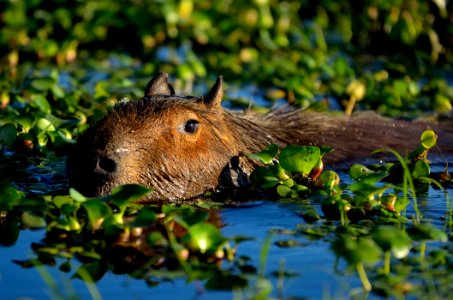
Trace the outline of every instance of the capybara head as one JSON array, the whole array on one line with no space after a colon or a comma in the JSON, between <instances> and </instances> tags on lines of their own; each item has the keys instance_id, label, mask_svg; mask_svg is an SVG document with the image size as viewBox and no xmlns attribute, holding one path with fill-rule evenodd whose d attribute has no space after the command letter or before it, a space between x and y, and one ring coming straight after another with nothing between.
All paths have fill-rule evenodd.
<instances>
[{"instance_id":1,"label":"capybara head","mask_svg":"<svg viewBox=\"0 0 453 300\"><path fill-rule=\"evenodd\" d=\"M119 104L105 117L81 135L77 143L68 158L67 167L71 185L85 195L90 196L105 194L118 185L130 183L137 183L152 187L155 191L149 196L154 200L176 201L196 197L217 186L223 168L238 151L234 145L234 138L227 129L224 118L225 111L221 108L222 90L222 78L218 79L207 95L203 97L183 97L175 95L173 87L167 82L168 76L162 73L154 77L148 84L143 98Z\"/></svg>"}]
</instances>

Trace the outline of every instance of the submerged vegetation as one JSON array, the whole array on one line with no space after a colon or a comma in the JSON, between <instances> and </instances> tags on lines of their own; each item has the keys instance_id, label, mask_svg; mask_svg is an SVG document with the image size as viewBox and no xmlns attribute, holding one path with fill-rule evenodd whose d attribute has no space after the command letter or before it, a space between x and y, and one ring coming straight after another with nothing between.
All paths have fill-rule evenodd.
<instances>
[{"instance_id":1,"label":"submerged vegetation","mask_svg":"<svg viewBox=\"0 0 453 300\"><path fill-rule=\"evenodd\" d=\"M64 163L68 149L82 132L122 98L140 98L146 82L156 72L165 71L175 78L175 88L184 93L205 88L193 85L195 80L208 83L221 73L230 84L226 96L230 107L249 107L252 100L256 102L251 109L264 110L273 105L285 103L314 110L331 110L338 113L373 109L386 116L409 119L424 118L435 120L452 119L452 92L453 40L452 1L407 1L320 2L259 0L253 1L78 1L10 0L0 4L0 243L5 248L20 243L21 232L31 229L44 229L41 242L30 245L34 255L14 261L23 267L55 266L63 272L90 283L99 281L109 272L124 274L154 286L165 280L201 280L206 288L233 291L249 298L283 297L281 293L283 278L296 276L280 269L274 277L265 271L267 252L274 246L302 250L299 238L326 243L338 260L332 271L342 274L356 273L364 291L384 296L446 297L452 293L452 204L450 198L452 182L448 169L432 171L427 152L436 155L437 135L431 131L421 132L421 147L408 155L384 148L395 158L382 163L354 164L346 172L325 166L321 158L335 149L295 146L279 149L274 145L249 156L263 163L251 176L259 197L302 206L298 227L271 230L263 243L259 263L255 265L250 258L259 254L236 255L241 243L255 236L223 236L222 209L235 201L220 203L204 199L191 205L142 206L133 202L153 190L133 185L119 187L110 196L87 198L67 186ZM425 218L418 208L419 198L428 199L433 191L443 195L445 205L435 221ZM272 244L270 236L277 234L289 237Z\"/></svg>"}]
</instances>

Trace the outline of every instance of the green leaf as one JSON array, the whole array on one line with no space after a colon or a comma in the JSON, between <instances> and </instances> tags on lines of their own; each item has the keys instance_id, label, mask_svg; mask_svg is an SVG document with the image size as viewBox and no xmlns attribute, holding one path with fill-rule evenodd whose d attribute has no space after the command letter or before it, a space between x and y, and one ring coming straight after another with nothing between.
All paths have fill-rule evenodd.
<instances>
[{"instance_id":1,"label":"green leaf","mask_svg":"<svg viewBox=\"0 0 453 300\"><path fill-rule=\"evenodd\" d=\"M73 204L74 202L74 201L73 197L69 196L55 196L52 200L55 205L57 208L61 208L64 205L69 204Z\"/></svg>"},{"instance_id":2,"label":"green leaf","mask_svg":"<svg viewBox=\"0 0 453 300\"><path fill-rule=\"evenodd\" d=\"M55 81L53 78L49 77L40 77L42 78L38 78L34 79L31 83L31 86L35 89L39 91L45 91L51 89L55 83Z\"/></svg>"},{"instance_id":3,"label":"green leaf","mask_svg":"<svg viewBox=\"0 0 453 300\"><path fill-rule=\"evenodd\" d=\"M408 255L412 245L412 241L406 232L389 226L381 226L374 229L372 233L372 238L381 249L385 252L391 251L394 256L399 259L406 257Z\"/></svg>"},{"instance_id":4,"label":"green leaf","mask_svg":"<svg viewBox=\"0 0 453 300\"><path fill-rule=\"evenodd\" d=\"M279 185L277 188L277 192L280 196L280 197L284 198L288 198L292 197L293 192L297 194L297 193L290 188L284 185Z\"/></svg>"},{"instance_id":5,"label":"green leaf","mask_svg":"<svg viewBox=\"0 0 453 300\"><path fill-rule=\"evenodd\" d=\"M278 147L276 144L272 144L267 147L267 148L260 152L251 154L248 154L248 157L259 161L265 164L271 164L278 152Z\"/></svg>"},{"instance_id":6,"label":"green leaf","mask_svg":"<svg viewBox=\"0 0 453 300\"><path fill-rule=\"evenodd\" d=\"M156 212L152 211L151 209L145 208L140 211L139 212L133 222L133 226L139 226L137 227L144 226L149 226L154 225L157 219L157 215Z\"/></svg>"},{"instance_id":7,"label":"green leaf","mask_svg":"<svg viewBox=\"0 0 453 300\"><path fill-rule=\"evenodd\" d=\"M113 189L111 194L108 197L112 202L114 204L120 209L121 213L123 213L128 205L134 202L143 198L152 191L150 188L141 185L135 184L126 184Z\"/></svg>"},{"instance_id":8,"label":"green leaf","mask_svg":"<svg viewBox=\"0 0 453 300\"><path fill-rule=\"evenodd\" d=\"M250 175L250 179L252 183L259 186L263 188L268 188L274 186L279 183L280 180L279 180L273 172L269 169L265 167L260 166L255 169Z\"/></svg>"},{"instance_id":9,"label":"green leaf","mask_svg":"<svg viewBox=\"0 0 453 300\"><path fill-rule=\"evenodd\" d=\"M38 216L35 215L29 212L23 212L21 220L22 220L22 224L27 228L41 228L45 227L46 223L44 219L42 217Z\"/></svg>"},{"instance_id":10,"label":"green leaf","mask_svg":"<svg viewBox=\"0 0 453 300\"><path fill-rule=\"evenodd\" d=\"M1 188L0 193L0 211L7 211L11 210L14 206L14 205L18 204L20 200L24 197L24 193L20 191L12 185L8 184Z\"/></svg>"},{"instance_id":11,"label":"green leaf","mask_svg":"<svg viewBox=\"0 0 453 300\"><path fill-rule=\"evenodd\" d=\"M414 165L414 167L412 173L413 177L416 179L423 177L428 177L430 174L430 167L428 163L422 160L417 160Z\"/></svg>"},{"instance_id":12,"label":"green leaf","mask_svg":"<svg viewBox=\"0 0 453 300\"><path fill-rule=\"evenodd\" d=\"M319 160L321 155L319 147L309 146L289 145L282 150L280 154L279 159L281 166L286 170L290 172L299 172L307 176Z\"/></svg>"},{"instance_id":13,"label":"green leaf","mask_svg":"<svg viewBox=\"0 0 453 300\"><path fill-rule=\"evenodd\" d=\"M445 242L448 240L447 234L443 231L435 227L434 225L427 223L428 224L423 224L417 225L412 227L407 230L411 238L417 241L422 241L429 240Z\"/></svg>"},{"instance_id":14,"label":"green leaf","mask_svg":"<svg viewBox=\"0 0 453 300\"><path fill-rule=\"evenodd\" d=\"M379 181L387 176L389 174L385 171L373 171L366 167L366 166L359 164L355 164L350 168L349 173L352 179L356 181L371 184L373 184Z\"/></svg>"},{"instance_id":15,"label":"green leaf","mask_svg":"<svg viewBox=\"0 0 453 300\"><path fill-rule=\"evenodd\" d=\"M353 238L349 236L343 235L338 238L332 245L332 249L333 249L337 256L343 257L350 265L355 265L359 263L367 264L372 265L379 261L382 253L380 249L372 239L368 238Z\"/></svg>"},{"instance_id":16,"label":"green leaf","mask_svg":"<svg viewBox=\"0 0 453 300\"><path fill-rule=\"evenodd\" d=\"M36 94L31 96L31 105L39 109L39 111L46 114L50 114L51 112L51 107L49 103L46 98L42 95L40 95Z\"/></svg>"},{"instance_id":17,"label":"green leaf","mask_svg":"<svg viewBox=\"0 0 453 300\"><path fill-rule=\"evenodd\" d=\"M82 203L82 205L85 209L87 211L88 217L91 223L93 223L101 219L105 219L106 218L112 214L112 210L104 201L97 199L90 199Z\"/></svg>"},{"instance_id":18,"label":"green leaf","mask_svg":"<svg viewBox=\"0 0 453 300\"><path fill-rule=\"evenodd\" d=\"M3 145L10 147L13 145L16 139L17 133L16 128L13 124L9 123L7 123L0 127L0 146Z\"/></svg>"},{"instance_id":19,"label":"green leaf","mask_svg":"<svg viewBox=\"0 0 453 300\"><path fill-rule=\"evenodd\" d=\"M421 138L421 143L424 148L429 149L435 146L437 142L437 136L433 130L426 130L422 133Z\"/></svg>"},{"instance_id":20,"label":"green leaf","mask_svg":"<svg viewBox=\"0 0 453 300\"><path fill-rule=\"evenodd\" d=\"M41 118L36 121L36 126L39 130L44 131L55 131L55 128L53 124L48 120L44 118Z\"/></svg>"},{"instance_id":21,"label":"green leaf","mask_svg":"<svg viewBox=\"0 0 453 300\"><path fill-rule=\"evenodd\" d=\"M207 223L203 223L199 224L196 224L188 228L188 232L190 236L191 243L191 247L196 249L202 253L211 252L215 252L219 246L225 242L225 238L221 234L218 228L211 224Z\"/></svg>"},{"instance_id":22,"label":"green leaf","mask_svg":"<svg viewBox=\"0 0 453 300\"><path fill-rule=\"evenodd\" d=\"M69 191L70 196L76 201L79 202L84 202L88 199L79 192L73 188L70 188Z\"/></svg>"},{"instance_id":23,"label":"green leaf","mask_svg":"<svg viewBox=\"0 0 453 300\"><path fill-rule=\"evenodd\" d=\"M209 216L209 212L204 210L197 210L199 209L188 210L186 209L181 211L181 213L174 216L173 220L185 228L187 228L198 223L202 223L208 220Z\"/></svg>"}]
</instances>

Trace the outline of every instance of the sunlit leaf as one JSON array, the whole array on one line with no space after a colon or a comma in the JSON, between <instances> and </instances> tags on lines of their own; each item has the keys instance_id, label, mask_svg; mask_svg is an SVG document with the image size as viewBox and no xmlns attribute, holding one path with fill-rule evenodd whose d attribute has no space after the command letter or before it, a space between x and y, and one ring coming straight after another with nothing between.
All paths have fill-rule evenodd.
<instances>
[{"instance_id":1,"label":"sunlit leaf","mask_svg":"<svg viewBox=\"0 0 453 300\"><path fill-rule=\"evenodd\" d=\"M429 149L435 146L437 142L437 137L438 137L433 130L427 130L423 132L420 139L421 141L422 146L427 149Z\"/></svg>"},{"instance_id":2,"label":"sunlit leaf","mask_svg":"<svg viewBox=\"0 0 453 300\"><path fill-rule=\"evenodd\" d=\"M304 175L308 175L312 169L320 159L320 150L318 147L308 146L290 145L281 150L280 154L279 159L281 166L286 170L290 172L299 172Z\"/></svg>"},{"instance_id":3,"label":"sunlit leaf","mask_svg":"<svg viewBox=\"0 0 453 300\"><path fill-rule=\"evenodd\" d=\"M84 202L88 199L76 190L74 188L70 188L69 191L70 196L76 201L79 202Z\"/></svg>"},{"instance_id":4,"label":"sunlit leaf","mask_svg":"<svg viewBox=\"0 0 453 300\"><path fill-rule=\"evenodd\" d=\"M373 171L366 167L366 166L359 164L355 164L350 168L349 173L351 177L351 178L359 182L373 184L379 181L387 176L389 174L385 171Z\"/></svg>"},{"instance_id":5,"label":"sunlit leaf","mask_svg":"<svg viewBox=\"0 0 453 300\"><path fill-rule=\"evenodd\" d=\"M87 212L89 220L93 223L94 222L98 221L99 219L103 219L111 215L112 214L112 210L104 201L97 199L90 199L82 203L82 205L85 209Z\"/></svg>"},{"instance_id":6,"label":"sunlit leaf","mask_svg":"<svg viewBox=\"0 0 453 300\"><path fill-rule=\"evenodd\" d=\"M194 247L202 253L206 253L207 251L211 252L215 252L220 245L225 241L218 228L211 224L207 223L202 223L200 224L196 224L188 228L188 232L190 236L192 246Z\"/></svg>"},{"instance_id":7,"label":"sunlit leaf","mask_svg":"<svg viewBox=\"0 0 453 300\"><path fill-rule=\"evenodd\" d=\"M278 147L276 144L272 144L267 147L267 148L260 152L251 154L248 154L248 157L255 159L264 163L265 164L270 164L278 153Z\"/></svg>"}]
</instances>

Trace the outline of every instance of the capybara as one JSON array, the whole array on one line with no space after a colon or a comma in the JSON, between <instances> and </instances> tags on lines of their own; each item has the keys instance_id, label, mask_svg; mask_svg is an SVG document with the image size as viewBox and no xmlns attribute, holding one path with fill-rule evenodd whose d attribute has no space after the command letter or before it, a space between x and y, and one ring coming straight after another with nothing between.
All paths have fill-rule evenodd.
<instances>
[{"instance_id":1,"label":"capybara","mask_svg":"<svg viewBox=\"0 0 453 300\"><path fill-rule=\"evenodd\" d=\"M146 86L144 98L118 104L101 120L81 135L68 158L67 167L71 185L87 196L103 195L110 192L112 188L122 184L135 183L151 186L154 190L146 201L163 201L176 202L196 198L208 191L223 187L244 186L249 183L248 176L257 163L248 158L247 154L257 152L274 143L282 147L288 144L313 145L325 145L335 148L324 159L328 162L354 161L369 155L373 151L380 148L391 148L401 152L412 150L420 144L419 138L424 129L431 127L440 135L439 146L443 152L453 151L453 128L429 123L400 121L383 118L374 113L362 113L352 117L336 116L326 113L313 112L287 107L274 109L265 114L232 111L222 108L221 103L223 95L222 78L218 79L207 95L201 97L177 96L169 83L167 74L159 73Z\"/></svg>"}]
</instances>

